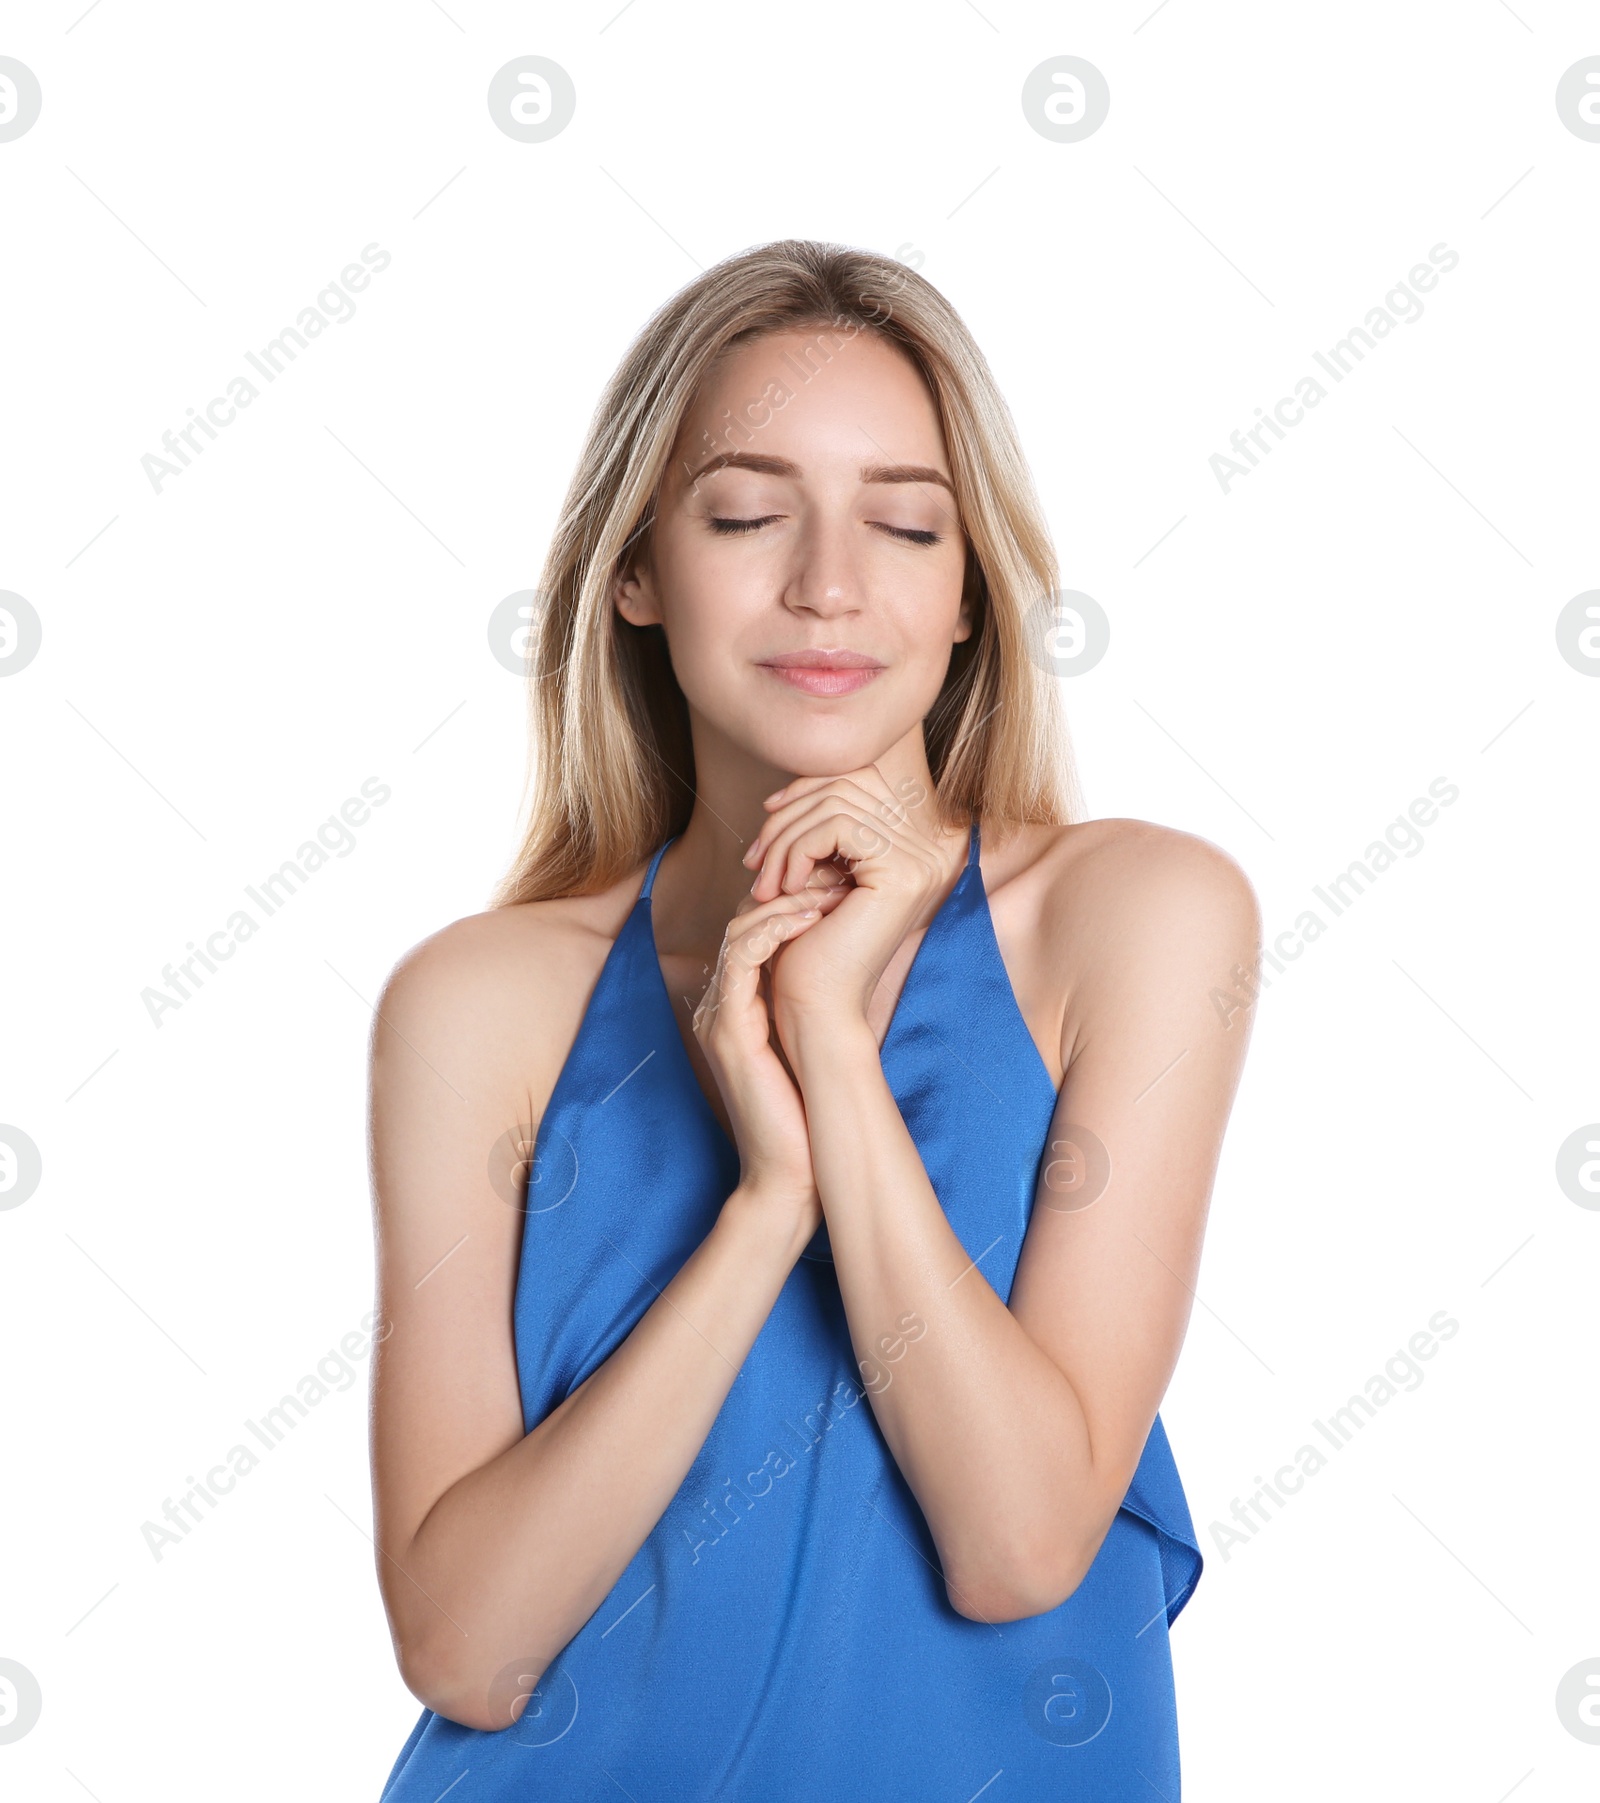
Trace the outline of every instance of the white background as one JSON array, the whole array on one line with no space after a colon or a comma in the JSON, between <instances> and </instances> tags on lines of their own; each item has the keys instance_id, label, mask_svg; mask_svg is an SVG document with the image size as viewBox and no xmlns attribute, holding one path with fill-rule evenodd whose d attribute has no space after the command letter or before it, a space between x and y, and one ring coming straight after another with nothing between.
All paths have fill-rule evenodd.
<instances>
[{"instance_id":1,"label":"white background","mask_svg":"<svg viewBox=\"0 0 1600 1803\"><path fill-rule=\"evenodd\" d=\"M1442 1796L1458 1803L1592 1798L1600 1757L1557 1720L1557 1681L1600 1649L1594 1561L1594 1301L1600 1218L1557 1187L1557 1147L1594 1120L1595 681L1557 655L1556 614L1596 582L1595 218L1600 152L1557 118L1557 79L1600 46L1594 7L1552 0L1309 6L1132 0L1054 8L991 0L765 9L716 4L234 6L13 3L0 41L43 85L39 123L0 150L5 380L1 581L43 619L40 655L0 688L7 864L0 1116L39 1144L43 1182L0 1220L6 1467L1 1651L38 1677L44 1714L0 1759L19 1799L374 1798L419 1710L396 1676L371 1564L365 1365L159 1562L140 1532L372 1308L363 1074L370 1002L407 946L485 901L513 849L524 759L522 696L485 637L494 604L530 585L598 390L649 311L705 264L776 236L826 237L920 262L970 323L1015 411L1072 587L1097 598L1113 626L1104 662L1064 684L1091 813L1143 817L1205 835L1244 865L1274 935L1441 776L1460 799L1266 991L1219 1178L1192 1330L1163 1410L1209 1567L1173 1632L1188 1800ZM140 996L372 776L393 792L337 858L159 1028ZM393 260L333 327L158 495L140 465L373 242ZM1443 1308L1460 1332L1269 1525L1224 1559L1210 1530ZM1441 242L1460 265L1228 494L1207 464ZM484 98L495 70L530 52L556 59L577 83L573 124L541 145L496 130ZM1082 143L1049 142L1021 111L1028 71L1070 52L1105 72L1110 117Z\"/></svg>"}]
</instances>

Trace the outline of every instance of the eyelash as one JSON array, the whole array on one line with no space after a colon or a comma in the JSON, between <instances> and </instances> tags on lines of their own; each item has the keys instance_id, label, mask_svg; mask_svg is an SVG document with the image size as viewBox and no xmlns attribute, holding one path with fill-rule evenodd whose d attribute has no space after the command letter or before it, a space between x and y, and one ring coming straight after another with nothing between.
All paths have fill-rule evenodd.
<instances>
[{"instance_id":1,"label":"eyelash","mask_svg":"<svg viewBox=\"0 0 1600 1803\"><path fill-rule=\"evenodd\" d=\"M755 530L781 516L765 516L747 519L708 516L708 523L715 534L726 536L741 535ZM884 527L883 530L907 542L929 547L940 542L939 534L929 531Z\"/></svg>"}]
</instances>

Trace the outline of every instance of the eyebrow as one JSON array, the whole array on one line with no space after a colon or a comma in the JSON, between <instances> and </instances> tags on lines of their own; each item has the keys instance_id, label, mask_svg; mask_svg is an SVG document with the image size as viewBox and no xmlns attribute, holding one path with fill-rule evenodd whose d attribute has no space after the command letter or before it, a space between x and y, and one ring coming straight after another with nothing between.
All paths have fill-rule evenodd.
<instances>
[{"instance_id":1,"label":"eyebrow","mask_svg":"<svg viewBox=\"0 0 1600 1803\"><path fill-rule=\"evenodd\" d=\"M747 452L728 452L714 456L688 477L691 485L702 477L724 468L739 468L782 477L799 477L800 467L787 459ZM951 479L934 468L907 464L862 465L860 476L862 483L911 484L936 484L955 495Z\"/></svg>"}]
</instances>

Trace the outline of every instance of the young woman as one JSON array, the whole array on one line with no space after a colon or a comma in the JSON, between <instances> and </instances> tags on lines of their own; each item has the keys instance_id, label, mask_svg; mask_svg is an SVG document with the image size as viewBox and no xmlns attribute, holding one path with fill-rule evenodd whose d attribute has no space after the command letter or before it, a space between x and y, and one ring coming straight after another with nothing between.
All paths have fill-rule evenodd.
<instances>
[{"instance_id":1,"label":"young woman","mask_svg":"<svg viewBox=\"0 0 1600 1803\"><path fill-rule=\"evenodd\" d=\"M378 1571L403 1678L426 1708L391 1772L383 1803L489 1800L927 1799L1179 1796L1169 1630L1202 1565L1158 1409L1186 1329L1210 1192L1249 1025L1235 991L1258 955L1256 900L1236 864L1205 840L1134 820L1081 820L1043 639L1057 572L1007 411L968 332L934 287L885 257L787 241L727 260L653 317L602 399L553 541L531 656L536 772L527 839L493 906L425 940L393 972L374 1023L372 1125L383 1342L373 1377Z\"/></svg>"}]
</instances>

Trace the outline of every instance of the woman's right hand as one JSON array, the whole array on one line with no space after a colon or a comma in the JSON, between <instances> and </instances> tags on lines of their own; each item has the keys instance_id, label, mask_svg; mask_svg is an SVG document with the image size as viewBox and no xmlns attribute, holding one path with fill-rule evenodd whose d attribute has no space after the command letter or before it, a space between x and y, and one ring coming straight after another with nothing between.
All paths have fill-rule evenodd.
<instances>
[{"instance_id":1,"label":"woman's right hand","mask_svg":"<svg viewBox=\"0 0 1600 1803\"><path fill-rule=\"evenodd\" d=\"M812 1165L803 1099L778 1042L771 1010L771 961L782 946L813 926L840 899L813 889L759 903L747 896L726 932L715 972L695 1012L693 1025L728 1109L741 1162L740 1188L763 1208L788 1219L802 1241L809 1240L824 1220Z\"/></svg>"}]
</instances>

